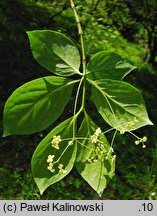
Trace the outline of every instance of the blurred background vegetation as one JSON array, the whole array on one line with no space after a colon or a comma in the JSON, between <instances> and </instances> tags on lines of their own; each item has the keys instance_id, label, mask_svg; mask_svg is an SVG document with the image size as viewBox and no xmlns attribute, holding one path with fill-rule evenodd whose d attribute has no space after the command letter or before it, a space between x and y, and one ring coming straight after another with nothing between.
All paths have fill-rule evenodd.
<instances>
[{"instance_id":1,"label":"blurred background vegetation","mask_svg":"<svg viewBox=\"0 0 157 216\"><path fill-rule=\"evenodd\" d=\"M127 77L127 81L140 89L144 97L150 118L153 122L154 126L144 127L135 132L140 136L146 135L148 139L147 149L143 149L134 144L134 138L128 134L120 135L117 136L114 148L117 155L116 170L115 175L104 192L102 199L157 199L157 126L156 128L157 118L156 110L157 104L156 100L157 94L157 11L157 0L152 0L74 0L81 19L84 32L85 44L87 59L97 52L103 50L111 50L130 60L138 68ZM30 49L26 32L27 31L38 29L50 29L64 33L73 39L79 48L79 39L73 14L70 8L68 0L0 0L0 72L1 116L0 120L1 138L3 133L2 118L4 103L13 91L22 84L33 79L43 76L52 75L47 71L39 66L33 58ZM30 162L33 153L37 145L44 136L58 123L69 116L72 108L70 103L65 110L65 114L47 130L30 136L11 136L1 139L0 146L0 199L100 199L97 195L78 174L75 169L65 178L51 187L41 196L34 182L31 172ZM90 97L89 96L88 110L91 116L102 128L106 127L100 115L97 114ZM108 134L108 139L110 140L112 134Z\"/></svg>"}]
</instances>

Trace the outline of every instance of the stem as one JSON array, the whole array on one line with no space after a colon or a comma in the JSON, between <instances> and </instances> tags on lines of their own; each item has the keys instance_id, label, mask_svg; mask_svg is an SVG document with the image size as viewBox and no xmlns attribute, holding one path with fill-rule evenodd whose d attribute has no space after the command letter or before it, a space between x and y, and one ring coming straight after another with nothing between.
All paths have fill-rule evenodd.
<instances>
[{"instance_id":1,"label":"stem","mask_svg":"<svg viewBox=\"0 0 157 216\"><path fill-rule=\"evenodd\" d=\"M127 132L129 133L139 140L141 139L141 138L137 136L137 135L130 131Z\"/></svg>"},{"instance_id":2,"label":"stem","mask_svg":"<svg viewBox=\"0 0 157 216\"><path fill-rule=\"evenodd\" d=\"M79 83L79 84L76 95L74 107L74 117L76 115L76 111L78 100L79 94L83 80L83 77L82 77Z\"/></svg>"},{"instance_id":3,"label":"stem","mask_svg":"<svg viewBox=\"0 0 157 216\"><path fill-rule=\"evenodd\" d=\"M86 75L86 59L84 46L83 33L82 28L80 22L80 20L75 7L73 0L70 0L70 4L74 14L77 25L78 31L78 33L80 37L81 46L82 54L82 60L83 70L83 74Z\"/></svg>"},{"instance_id":4,"label":"stem","mask_svg":"<svg viewBox=\"0 0 157 216\"><path fill-rule=\"evenodd\" d=\"M86 112L85 109L85 93L86 89L85 86L85 82L84 77L82 77L79 84L76 95L74 107L74 112L73 116L74 114L73 125L73 139L75 138L75 134L76 130L75 130L76 128L77 118L82 111L84 110L84 112ZM82 96L82 101L81 106L78 112L76 114L78 100L81 87L81 86L84 81Z\"/></svg>"},{"instance_id":5,"label":"stem","mask_svg":"<svg viewBox=\"0 0 157 216\"><path fill-rule=\"evenodd\" d=\"M84 78L82 77L79 84L76 95L74 107L74 114L73 112L74 117L73 122L73 140L75 138L75 134L76 130L74 129L76 129L77 117L80 113L82 110L82 104L80 110L76 113L77 106L78 100L79 95L82 83Z\"/></svg>"},{"instance_id":6,"label":"stem","mask_svg":"<svg viewBox=\"0 0 157 216\"><path fill-rule=\"evenodd\" d=\"M82 95L82 102L81 107L83 111L85 108L84 109L85 105L85 94L86 90L85 83L85 79L84 82Z\"/></svg>"},{"instance_id":7,"label":"stem","mask_svg":"<svg viewBox=\"0 0 157 216\"><path fill-rule=\"evenodd\" d=\"M69 148L70 144L68 144L60 156L55 162L56 163L58 163L59 162L61 158L67 150Z\"/></svg>"},{"instance_id":8,"label":"stem","mask_svg":"<svg viewBox=\"0 0 157 216\"><path fill-rule=\"evenodd\" d=\"M94 150L94 148L89 147L86 145L85 145L77 140L77 141L79 144L87 149ZM85 140L85 139L84 138L84 140Z\"/></svg>"},{"instance_id":9,"label":"stem","mask_svg":"<svg viewBox=\"0 0 157 216\"><path fill-rule=\"evenodd\" d=\"M73 139L75 139L76 128L77 120L78 115L82 112L83 109L84 111L85 99L85 90L86 92L85 86L86 82L85 84L86 68L86 59L84 46L83 33L79 17L76 10L73 0L70 0L70 4L74 14L75 18L77 24L78 32L80 39L82 55L82 62L83 72L83 76L80 81L76 95L74 108L74 112L73 127ZM83 83L83 85L82 100L81 107L77 113L76 112L77 108L78 100L79 95L82 83Z\"/></svg>"},{"instance_id":10,"label":"stem","mask_svg":"<svg viewBox=\"0 0 157 216\"><path fill-rule=\"evenodd\" d=\"M114 133L113 138L112 136L111 147L112 147L117 133L117 129Z\"/></svg>"}]
</instances>

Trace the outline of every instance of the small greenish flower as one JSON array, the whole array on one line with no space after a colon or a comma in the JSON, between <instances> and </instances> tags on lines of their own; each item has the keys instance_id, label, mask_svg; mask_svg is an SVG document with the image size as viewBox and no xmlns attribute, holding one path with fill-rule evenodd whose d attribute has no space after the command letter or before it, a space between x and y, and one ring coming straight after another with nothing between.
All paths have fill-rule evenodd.
<instances>
[{"instance_id":1,"label":"small greenish flower","mask_svg":"<svg viewBox=\"0 0 157 216\"><path fill-rule=\"evenodd\" d=\"M111 146L108 153L109 153L109 154L114 152L113 148Z\"/></svg>"},{"instance_id":2,"label":"small greenish flower","mask_svg":"<svg viewBox=\"0 0 157 216\"><path fill-rule=\"evenodd\" d=\"M63 164L59 164L58 168L61 169L63 168Z\"/></svg>"},{"instance_id":3,"label":"small greenish flower","mask_svg":"<svg viewBox=\"0 0 157 216\"><path fill-rule=\"evenodd\" d=\"M131 130L133 128L134 124L134 122L128 122L126 126L128 130Z\"/></svg>"},{"instance_id":4,"label":"small greenish flower","mask_svg":"<svg viewBox=\"0 0 157 216\"><path fill-rule=\"evenodd\" d=\"M139 139L138 141L137 139L135 142L136 145L139 145L140 143Z\"/></svg>"},{"instance_id":5,"label":"small greenish flower","mask_svg":"<svg viewBox=\"0 0 157 216\"><path fill-rule=\"evenodd\" d=\"M61 136L59 135L57 136L53 136L53 138L51 142L52 146L53 147L57 149L59 149L59 144L61 141Z\"/></svg>"},{"instance_id":6,"label":"small greenish flower","mask_svg":"<svg viewBox=\"0 0 157 216\"><path fill-rule=\"evenodd\" d=\"M142 148L146 148L146 145L144 144L143 143Z\"/></svg>"},{"instance_id":7,"label":"small greenish flower","mask_svg":"<svg viewBox=\"0 0 157 216\"><path fill-rule=\"evenodd\" d=\"M93 144L96 144L98 140L99 135L102 133L101 129L99 128L97 128L95 132L91 137L91 140Z\"/></svg>"},{"instance_id":8,"label":"small greenish flower","mask_svg":"<svg viewBox=\"0 0 157 216\"><path fill-rule=\"evenodd\" d=\"M95 144L98 142L98 138L99 136L102 132L100 128L97 128L95 132L91 137L92 143Z\"/></svg>"},{"instance_id":9,"label":"small greenish flower","mask_svg":"<svg viewBox=\"0 0 157 216\"><path fill-rule=\"evenodd\" d=\"M63 169L58 171L60 172L59 173L65 174L66 172L67 174L67 171Z\"/></svg>"},{"instance_id":10,"label":"small greenish flower","mask_svg":"<svg viewBox=\"0 0 157 216\"><path fill-rule=\"evenodd\" d=\"M138 117L134 117L134 122L139 122L137 118Z\"/></svg>"},{"instance_id":11,"label":"small greenish flower","mask_svg":"<svg viewBox=\"0 0 157 216\"><path fill-rule=\"evenodd\" d=\"M140 138L134 142L136 143L134 144L139 145L141 142L142 144L142 148L146 148L146 144L145 146L144 142L147 142L147 137L145 136L142 138Z\"/></svg>"},{"instance_id":12,"label":"small greenish flower","mask_svg":"<svg viewBox=\"0 0 157 216\"><path fill-rule=\"evenodd\" d=\"M129 130L131 130L133 127L138 121L137 117L134 117L133 121L132 122L128 122L126 125L126 128Z\"/></svg>"},{"instance_id":13,"label":"small greenish flower","mask_svg":"<svg viewBox=\"0 0 157 216\"><path fill-rule=\"evenodd\" d=\"M55 168L54 170L50 165L46 168L53 173L55 172Z\"/></svg>"},{"instance_id":14,"label":"small greenish flower","mask_svg":"<svg viewBox=\"0 0 157 216\"><path fill-rule=\"evenodd\" d=\"M71 146L73 145L73 141L72 140L68 142L68 145Z\"/></svg>"},{"instance_id":15,"label":"small greenish flower","mask_svg":"<svg viewBox=\"0 0 157 216\"><path fill-rule=\"evenodd\" d=\"M102 132L100 128L101 127L97 128L94 134L98 137Z\"/></svg>"},{"instance_id":16,"label":"small greenish flower","mask_svg":"<svg viewBox=\"0 0 157 216\"><path fill-rule=\"evenodd\" d=\"M65 174L67 171L63 169L63 164L59 164L58 169L59 169L59 173Z\"/></svg>"},{"instance_id":17,"label":"small greenish flower","mask_svg":"<svg viewBox=\"0 0 157 216\"><path fill-rule=\"evenodd\" d=\"M101 148L99 147L97 147L95 151L96 152L96 156L97 155L101 154Z\"/></svg>"},{"instance_id":18,"label":"small greenish flower","mask_svg":"<svg viewBox=\"0 0 157 216\"><path fill-rule=\"evenodd\" d=\"M113 155L112 160L112 162L114 162L116 158L116 155Z\"/></svg>"},{"instance_id":19,"label":"small greenish flower","mask_svg":"<svg viewBox=\"0 0 157 216\"><path fill-rule=\"evenodd\" d=\"M92 163L92 159L90 158L89 158L86 160L90 163Z\"/></svg>"},{"instance_id":20,"label":"small greenish flower","mask_svg":"<svg viewBox=\"0 0 157 216\"><path fill-rule=\"evenodd\" d=\"M142 139L143 142L147 142L147 137L145 135Z\"/></svg>"},{"instance_id":21,"label":"small greenish flower","mask_svg":"<svg viewBox=\"0 0 157 216\"><path fill-rule=\"evenodd\" d=\"M95 134L91 136L91 140L93 144L96 144L98 140L98 138L96 134Z\"/></svg>"},{"instance_id":22,"label":"small greenish flower","mask_svg":"<svg viewBox=\"0 0 157 216\"><path fill-rule=\"evenodd\" d=\"M49 162L49 164L47 168L47 169L53 173L55 172L55 169L53 169L54 163L53 162Z\"/></svg>"},{"instance_id":23,"label":"small greenish flower","mask_svg":"<svg viewBox=\"0 0 157 216\"><path fill-rule=\"evenodd\" d=\"M94 158L93 163L95 163L99 160L95 159Z\"/></svg>"},{"instance_id":24,"label":"small greenish flower","mask_svg":"<svg viewBox=\"0 0 157 216\"><path fill-rule=\"evenodd\" d=\"M53 162L53 160L55 156L53 155L49 155L47 161L49 163Z\"/></svg>"},{"instance_id":25,"label":"small greenish flower","mask_svg":"<svg viewBox=\"0 0 157 216\"><path fill-rule=\"evenodd\" d=\"M49 163L49 164L47 168L47 169L53 173L55 172L55 169L53 169L54 163L54 161L53 160L55 156L53 155L49 155L47 159L47 163Z\"/></svg>"}]
</instances>

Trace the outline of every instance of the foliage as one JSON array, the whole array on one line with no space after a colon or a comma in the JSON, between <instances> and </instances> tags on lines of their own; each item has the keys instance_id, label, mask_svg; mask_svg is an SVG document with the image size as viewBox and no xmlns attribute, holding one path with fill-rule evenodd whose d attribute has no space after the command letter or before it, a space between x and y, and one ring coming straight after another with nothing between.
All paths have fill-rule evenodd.
<instances>
[{"instance_id":1,"label":"foliage","mask_svg":"<svg viewBox=\"0 0 157 216\"><path fill-rule=\"evenodd\" d=\"M56 186L50 186L41 197L40 194L33 180L29 162L33 149L40 138L36 136L29 138L29 136L23 137L24 136L18 137L13 142L5 140L5 145L1 146L0 159L1 164L3 164L0 169L0 186L1 192L0 199L12 199L33 200L31 199L56 200L60 199L65 200L72 199L76 200L83 199L100 199L80 177L75 169L65 178L54 185ZM115 146L115 150L117 154L116 174L110 182L101 199L120 200L130 199L139 200L157 199L156 190L157 192L156 176L156 170L155 166L151 174L152 165L151 167L151 162L156 155L155 150L150 147L145 150L132 145L133 140L126 136L127 139L122 138L121 136L117 136L117 140L118 146ZM5 149L6 147L10 149L6 154ZM16 150L16 157L12 157ZM155 143L155 135L152 142ZM121 149L123 149L123 154L121 153ZM27 153L25 150L27 147ZM6 159L7 156L9 160Z\"/></svg>"},{"instance_id":2,"label":"foliage","mask_svg":"<svg viewBox=\"0 0 157 216\"><path fill-rule=\"evenodd\" d=\"M109 52L100 52L93 56L86 67L82 30L72 0L71 5L75 15L81 40L82 58L83 71L79 72L80 62L79 52L73 42L62 34L52 31L46 30L42 31L38 30L30 32L28 34L33 55L40 65L61 77L52 76L40 78L25 84L17 89L10 97L6 103L4 110L4 136L12 134L29 134L41 131L53 123L61 114L65 106L70 99L71 94L74 84L79 82L75 99L74 110L73 117L61 123L56 127L41 141L33 155L32 162L32 169L35 180L42 195L46 188L64 178L72 169L76 159L76 168L81 175L92 187L101 196L109 180L113 177L115 168L115 157L112 146L114 141L115 135L118 131L122 134L139 128L145 125L152 124L148 117L144 102L138 89L120 80L124 77L135 68L135 67L115 53ZM93 99L98 111L109 125L116 130L110 146L104 134L88 115L85 108L86 82L90 84L92 88ZM84 117L77 136L77 117L83 112ZM78 100L81 88L83 88L81 106L78 110ZM139 138L135 143L137 144L146 142L147 137ZM81 77L80 79L72 79L64 78L72 75L77 75Z\"/></svg>"},{"instance_id":3,"label":"foliage","mask_svg":"<svg viewBox=\"0 0 157 216\"><path fill-rule=\"evenodd\" d=\"M0 22L1 33L0 44L1 53L0 64L2 69L0 81L1 97L2 101L6 100L11 91L25 82L35 78L52 74L37 65L31 56L25 32L34 29L55 29L61 32L68 33L77 43L78 37L76 33L76 28L74 25L72 13L70 11L68 2L63 1L46 1L16 0L12 2L5 0L0 2L1 17ZM106 7L106 1L99 1L99 5L94 5L97 1L88 1L81 2L82 6L77 2L77 8L81 17L83 27L85 30L84 34L87 59L91 58L95 53L103 50L107 50L119 53L123 58L131 60L139 69L130 74L124 79L141 88L151 118L156 124L156 100L155 96L156 82L156 70L148 65L142 63L143 49L146 43L145 39L147 35L142 26L131 21L131 15L127 23L129 7L123 13L123 19L117 19L118 23L115 28L114 18L108 12L114 2ZM92 193L75 173L68 176L46 191L42 197L37 192L30 173L29 162L36 143L40 141L39 139L33 141L32 136L26 136L22 139L18 136L14 144L9 136L1 141L1 169L6 170L1 173L1 186L2 184L1 194L4 199L35 199L38 197L40 199L58 199L59 194L61 199L87 199L87 196L94 200L95 194ZM156 128L151 130L143 128L138 133L140 137L143 134L147 134L149 138L149 149L138 150L142 154L138 154L136 147L131 145L130 138L126 139L125 137L116 140L117 145L113 145L117 156L116 171L116 175L111 181L102 198L107 199L151 199L156 198L150 195L156 191L156 177L150 172L151 168L151 162L155 159ZM44 136L53 128L62 121L70 116L72 112L71 106L74 102L74 92L70 101L69 105L65 107L65 111L59 120L42 133L35 134L36 137ZM86 96L86 104L88 112L92 118L97 124L106 129L103 122L93 106L92 98ZM116 14L120 13L122 7L118 7L118 0L111 11L114 12L117 6ZM87 86L86 93L89 96L90 92L90 86ZM16 178L10 173L14 173L14 170L19 173ZM71 185L76 183L78 187L74 188ZM69 191L69 196L62 192ZM154 173L156 173L156 166L154 163ZM4 164L10 162L10 167ZM16 185L13 190L10 185ZM108 140L113 140L109 135ZM16 163L19 158L21 158L20 162ZM140 164L138 158L142 158ZM77 195L72 191L78 191ZM25 159L29 154L29 159ZM22 188L19 184L23 184ZM15 190L19 187L19 191ZM126 165L124 167L124 160ZM56 195L54 194L56 188Z\"/></svg>"}]
</instances>

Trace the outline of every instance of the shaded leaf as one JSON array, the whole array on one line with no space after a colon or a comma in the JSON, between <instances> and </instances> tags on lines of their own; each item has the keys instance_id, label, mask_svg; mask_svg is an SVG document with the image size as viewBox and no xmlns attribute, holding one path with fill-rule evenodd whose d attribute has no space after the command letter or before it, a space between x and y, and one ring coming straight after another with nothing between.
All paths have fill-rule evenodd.
<instances>
[{"instance_id":1,"label":"shaded leaf","mask_svg":"<svg viewBox=\"0 0 157 216\"><path fill-rule=\"evenodd\" d=\"M60 124L56 127L40 142L35 151L32 158L32 170L35 181L39 189L41 194L51 185L57 182L66 176L71 170L74 164L76 153L77 147L75 142L73 145L68 146L68 140L63 141L65 140L64 139L72 137L72 118L70 118ZM58 160L59 156L60 157L63 152L65 152L64 153L60 159L59 162L54 165L55 172L53 173L48 170L47 167L48 166L47 159L49 155L54 155L54 161ZM51 142L53 138L53 136L58 136L56 135L60 135L62 140L59 144L59 149L55 149L52 145ZM65 171L66 169L66 173L59 173L58 165L63 163L63 167ZM66 151L64 150L67 149Z\"/></svg>"},{"instance_id":2,"label":"shaded leaf","mask_svg":"<svg viewBox=\"0 0 157 216\"><path fill-rule=\"evenodd\" d=\"M49 76L48 77L40 78L29 82L23 85L14 91L7 101L4 108L4 116L3 114L4 122L4 136L12 134L29 134L33 133L38 132L46 128L56 120L60 116L69 100L70 99L73 86L76 81L72 81L68 79L63 78L59 77Z\"/></svg>"}]
</instances>

